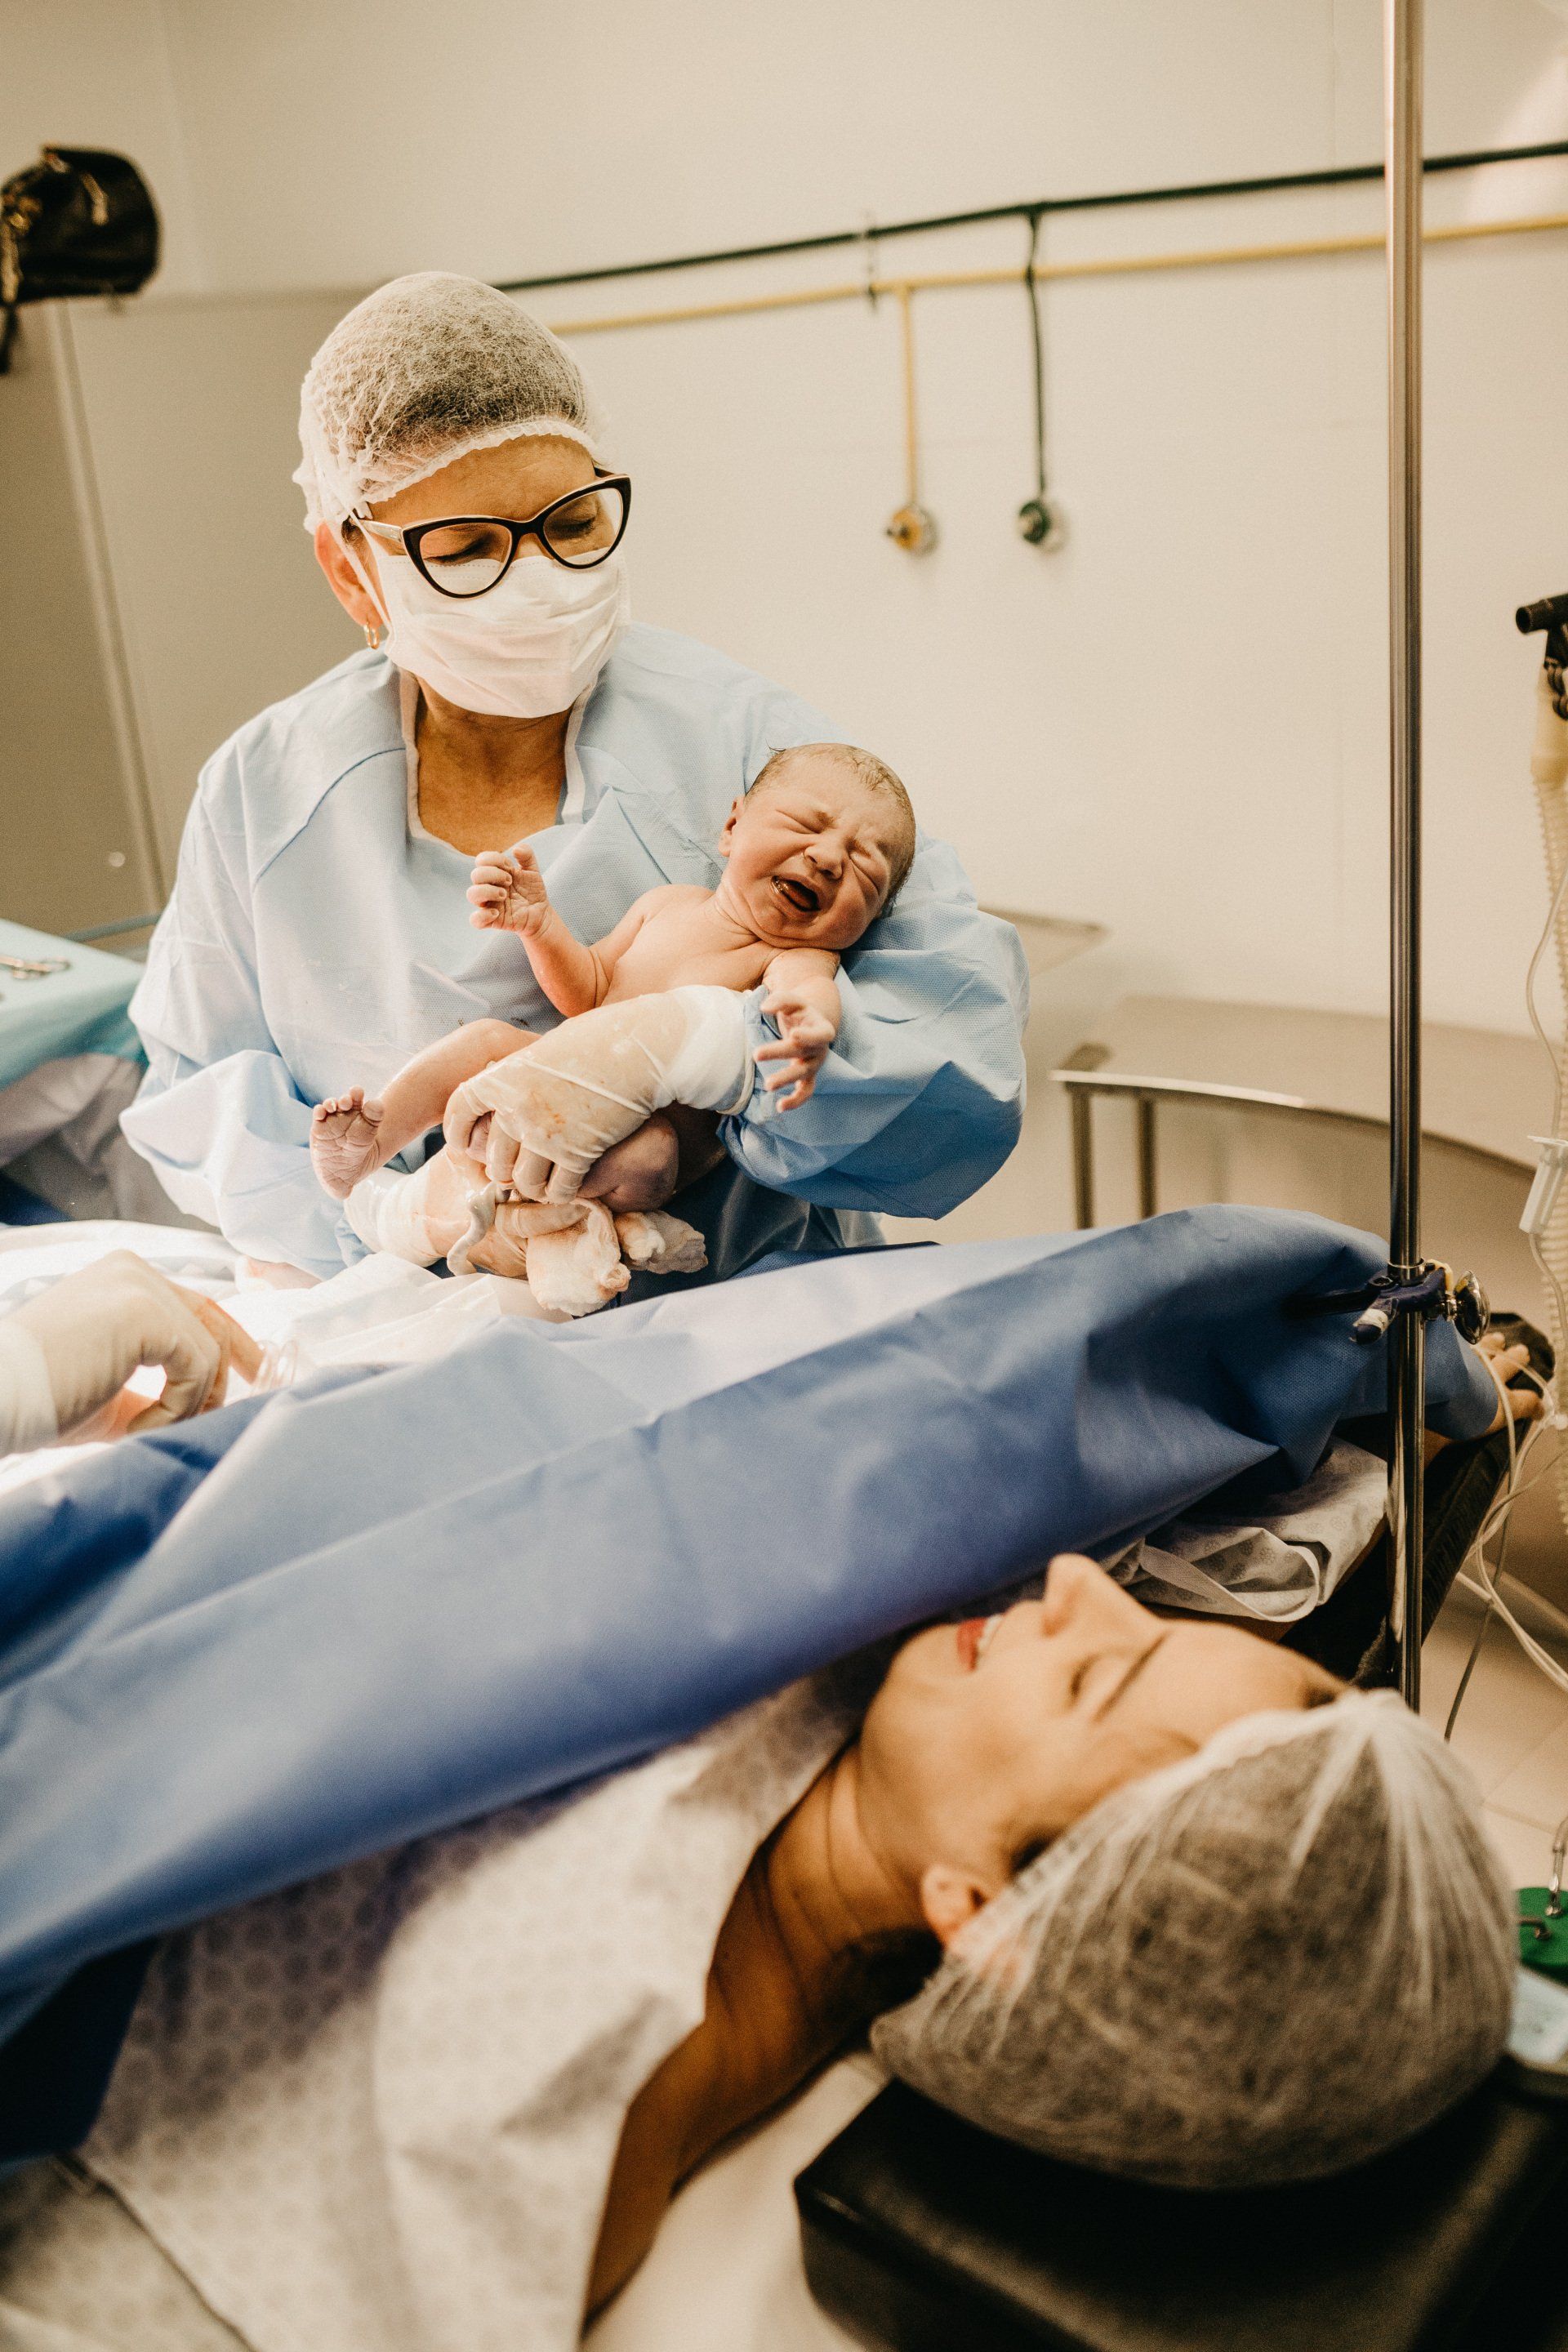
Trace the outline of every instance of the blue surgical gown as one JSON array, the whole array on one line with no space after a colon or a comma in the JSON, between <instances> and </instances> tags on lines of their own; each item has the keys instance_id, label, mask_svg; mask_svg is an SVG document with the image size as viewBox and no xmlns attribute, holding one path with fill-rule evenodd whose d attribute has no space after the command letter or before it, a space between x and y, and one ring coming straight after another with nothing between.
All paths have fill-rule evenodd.
<instances>
[{"instance_id":1,"label":"blue surgical gown","mask_svg":"<svg viewBox=\"0 0 1568 2352\"><path fill-rule=\"evenodd\" d=\"M414 1052L481 1014L542 1028L557 1022L515 937L470 928L466 893L472 859L410 822L400 677L384 655L363 651L242 728L207 763L184 835L176 884L131 1008L151 1067L123 1129L179 1206L217 1226L238 1249L327 1276L363 1253L307 1157L310 1106L351 1085L378 1089ZM842 964L843 1028L809 1104L783 1117L763 1089L721 1131L731 1164L682 1196L679 1206L706 1231L712 1273L728 1274L776 1248L838 1246L875 1234L862 1212L941 1216L998 1169L1016 1140L1023 1098L1026 968L1013 927L982 912L953 851L925 837L900 901ZM642 892L668 882L714 887L721 871L714 846L727 810L777 748L843 735L806 704L712 650L668 631L629 626L574 724L561 823L531 838L555 905L581 939L602 937ZM759 990L747 1003L754 1046L765 1041Z\"/></svg>"}]
</instances>

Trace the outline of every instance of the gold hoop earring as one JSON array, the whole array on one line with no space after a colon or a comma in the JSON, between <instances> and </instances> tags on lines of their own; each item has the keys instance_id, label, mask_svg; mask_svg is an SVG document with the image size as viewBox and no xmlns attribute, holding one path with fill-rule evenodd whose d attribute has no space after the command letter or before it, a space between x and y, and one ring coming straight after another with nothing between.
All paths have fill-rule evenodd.
<instances>
[{"instance_id":1,"label":"gold hoop earring","mask_svg":"<svg viewBox=\"0 0 1568 2352\"><path fill-rule=\"evenodd\" d=\"M380 650L381 640L379 625L363 624L363 633L367 646L372 651Z\"/></svg>"}]
</instances>

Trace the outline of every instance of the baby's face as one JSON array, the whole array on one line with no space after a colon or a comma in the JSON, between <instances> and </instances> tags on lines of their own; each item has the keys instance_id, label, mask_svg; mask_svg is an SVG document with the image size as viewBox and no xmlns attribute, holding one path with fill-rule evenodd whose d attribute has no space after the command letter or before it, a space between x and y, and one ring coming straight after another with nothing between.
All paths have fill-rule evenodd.
<instances>
[{"instance_id":1,"label":"baby's face","mask_svg":"<svg viewBox=\"0 0 1568 2352\"><path fill-rule=\"evenodd\" d=\"M776 947L811 947L841 953L859 939L886 902L893 870L899 814L884 795L862 784L834 761L793 762L786 774L734 803L721 837L720 852L729 861L724 890L759 938Z\"/></svg>"}]
</instances>

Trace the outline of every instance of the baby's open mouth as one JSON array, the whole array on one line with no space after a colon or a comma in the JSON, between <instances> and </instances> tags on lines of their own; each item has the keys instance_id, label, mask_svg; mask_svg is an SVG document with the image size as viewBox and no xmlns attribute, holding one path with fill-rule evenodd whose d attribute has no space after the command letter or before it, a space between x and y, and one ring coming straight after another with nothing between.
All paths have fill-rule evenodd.
<instances>
[{"instance_id":1,"label":"baby's open mouth","mask_svg":"<svg viewBox=\"0 0 1568 2352\"><path fill-rule=\"evenodd\" d=\"M788 877L776 875L771 877L773 888L794 910L805 914L818 912L821 901L818 893L810 886L795 877Z\"/></svg>"}]
</instances>

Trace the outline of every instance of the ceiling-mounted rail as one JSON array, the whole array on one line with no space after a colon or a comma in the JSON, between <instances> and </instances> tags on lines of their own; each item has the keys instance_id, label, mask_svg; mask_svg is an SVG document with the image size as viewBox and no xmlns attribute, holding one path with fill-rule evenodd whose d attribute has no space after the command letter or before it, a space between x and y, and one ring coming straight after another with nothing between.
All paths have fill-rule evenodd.
<instances>
[{"instance_id":1,"label":"ceiling-mounted rail","mask_svg":"<svg viewBox=\"0 0 1568 2352\"><path fill-rule=\"evenodd\" d=\"M888 294L903 303L916 292L1020 285L1026 282L1025 269L1016 267L868 278L719 300L549 320L552 331L566 339L603 331L723 319L841 303L858 303ZM1040 285L1058 280L1211 268L1226 266L1384 251L1385 238L1378 233L1166 252L1093 257L1068 262L1035 264L1028 278ZM1423 240L1428 244L1461 243L1568 229L1568 211L1426 229Z\"/></svg>"},{"instance_id":2,"label":"ceiling-mounted rail","mask_svg":"<svg viewBox=\"0 0 1568 2352\"><path fill-rule=\"evenodd\" d=\"M713 249L668 257L499 281L500 290L516 293L829 249L859 247L882 239L961 228L1011 219L1034 220L1049 215L1376 183L1384 178L1384 165L1381 163L1298 173L1031 200L940 215L934 215L726 249ZM1440 174L1508 163L1568 156L1568 139L1509 148L1479 150L1426 158L1425 173Z\"/></svg>"}]
</instances>

